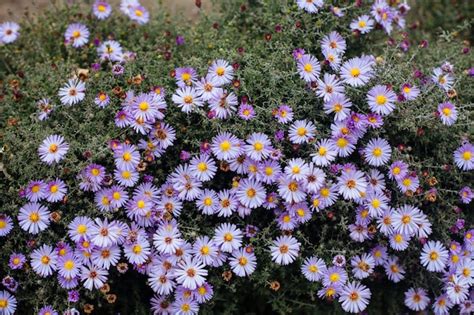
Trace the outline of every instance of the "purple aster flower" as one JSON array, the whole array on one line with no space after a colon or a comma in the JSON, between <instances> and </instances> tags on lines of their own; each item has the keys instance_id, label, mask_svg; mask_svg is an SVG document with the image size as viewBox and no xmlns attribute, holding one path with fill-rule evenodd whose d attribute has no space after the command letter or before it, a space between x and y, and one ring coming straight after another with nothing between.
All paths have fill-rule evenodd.
<instances>
[{"instance_id":1,"label":"purple aster flower","mask_svg":"<svg viewBox=\"0 0 474 315\"><path fill-rule=\"evenodd\" d=\"M291 107L285 104L281 104L277 109L273 111L273 115L277 120L279 122L285 124L292 121L293 119L293 111Z\"/></svg>"},{"instance_id":2,"label":"purple aster flower","mask_svg":"<svg viewBox=\"0 0 474 315\"><path fill-rule=\"evenodd\" d=\"M302 48L296 48L298 49L294 49L292 53L294 59L297 60L301 59L305 54L305 50Z\"/></svg>"},{"instance_id":3,"label":"purple aster flower","mask_svg":"<svg viewBox=\"0 0 474 315\"><path fill-rule=\"evenodd\" d=\"M182 161L186 161L190 159L191 158L191 154L187 151L183 150L180 153L180 160Z\"/></svg>"},{"instance_id":4,"label":"purple aster flower","mask_svg":"<svg viewBox=\"0 0 474 315\"><path fill-rule=\"evenodd\" d=\"M469 186L465 186L460 190L459 194L461 198L461 200L464 204L468 204L472 201L473 197L473 192Z\"/></svg>"},{"instance_id":5,"label":"purple aster flower","mask_svg":"<svg viewBox=\"0 0 474 315\"><path fill-rule=\"evenodd\" d=\"M79 291L75 290L70 290L72 291L68 291L68 301L72 303L75 303L79 301L80 296Z\"/></svg>"},{"instance_id":6,"label":"purple aster flower","mask_svg":"<svg viewBox=\"0 0 474 315\"><path fill-rule=\"evenodd\" d=\"M108 105L110 101L110 97L104 92L99 92L95 99L94 98L94 103L100 107L98 108L104 108Z\"/></svg>"},{"instance_id":7,"label":"purple aster flower","mask_svg":"<svg viewBox=\"0 0 474 315\"><path fill-rule=\"evenodd\" d=\"M474 170L474 145L468 142L464 142L462 146L455 150L454 155L453 153L455 163L457 167L464 171Z\"/></svg>"},{"instance_id":8,"label":"purple aster flower","mask_svg":"<svg viewBox=\"0 0 474 315\"><path fill-rule=\"evenodd\" d=\"M245 236L250 238L255 237L255 235L259 232L259 228L253 225L246 225L244 235L245 233Z\"/></svg>"},{"instance_id":9,"label":"purple aster flower","mask_svg":"<svg viewBox=\"0 0 474 315\"><path fill-rule=\"evenodd\" d=\"M346 258L342 255L336 255L333 259L333 264L338 267L341 267L345 266L346 262Z\"/></svg>"},{"instance_id":10,"label":"purple aster flower","mask_svg":"<svg viewBox=\"0 0 474 315\"><path fill-rule=\"evenodd\" d=\"M249 104L245 103L241 103L240 107L239 105L239 109L238 114L239 112L239 117L245 120L249 120L255 117L255 112L253 106L252 106Z\"/></svg>"},{"instance_id":11,"label":"purple aster flower","mask_svg":"<svg viewBox=\"0 0 474 315\"><path fill-rule=\"evenodd\" d=\"M116 76L122 75L124 72L124 67L122 65L118 64L117 64L112 67L112 74Z\"/></svg>"},{"instance_id":12,"label":"purple aster flower","mask_svg":"<svg viewBox=\"0 0 474 315\"><path fill-rule=\"evenodd\" d=\"M190 67L186 67L182 68L176 68L175 71L176 74L175 77L177 85L182 88L188 86L192 85L196 82L198 78L197 73L195 69Z\"/></svg>"},{"instance_id":13,"label":"purple aster flower","mask_svg":"<svg viewBox=\"0 0 474 315\"><path fill-rule=\"evenodd\" d=\"M39 180L41 181L31 181L26 188L26 198L30 201L34 202L39 201L47 197L47 186L44 182L44 181Z\"/></svg>"},{"instance_id":14,"label":"purple aster flower","mask_svg":"<svg viewBox=\"0 0 474 315\"><path fill-rule=\"evenodd\" d=\"M456 122L457 118L457 110L453 103L447 102L446 102L444 103L439 104L437 112L443 124L448 126L452 125Z\"/></svg>"},{"instance_id":15,"label":"purple aster flower","mask_svg":"<svg viewBox=\"0 0 474 315\"><path fill-rule=\"evenodd\" d=\"M110 16L112 9L111 5L109 4L105 1L96 1L93 5L92 9L95 17L100 20L103 20Z\"/></svg>"},{"instance_id":16,"label":"purple aster flower","mask_svg":"<svg viewBox=\"0 0 474 315\"><path fill-rule=\"evenodd\" d=\"M58 315L58 312L56 310L55 311L51 305L47 305L47 306L42 307L39 311L38 315Z\"/></svg>"},{"instance_id":17,"label":"purple aster flower","mask_svg":"<svg viewBox=\"0 0 474 315\"><path fill-rule=\"evenodd\" d=\"M46 198L48 202L57 202L63 200L63 199L67 192L67 187L65 183L61 180L59 178L48 183L46 193L47 197Z\"/></svg>"},{"instance_id":18,"label":"purple aster flower","mask_svg":"<svg viewBox=\"0 0 474 315\"><path fill-rule=\"evenodd\" d=\"M9 262L9 267L14 270L23 268L25 261L26 263L26 258L23 254L19 253L13 253L10 255Z\"/></svg>"}]
</instances>

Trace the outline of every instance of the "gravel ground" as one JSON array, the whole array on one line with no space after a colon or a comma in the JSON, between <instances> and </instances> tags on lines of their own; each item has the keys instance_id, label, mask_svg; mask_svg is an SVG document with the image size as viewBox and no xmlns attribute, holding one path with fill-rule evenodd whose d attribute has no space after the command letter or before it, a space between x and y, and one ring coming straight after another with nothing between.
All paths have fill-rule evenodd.
<instances>
[{"instance_id":1,"label":"gravel ground","mask_svg":"<svg viewBox=\"0 0 474 315\"><path fill-rule=\"evenodd\" d=\"M61 5L75 1L71 0L11 0L0 0L0 22L11 20L18 21L22 18L24 11L28 8L30 12L38 12L48 9L52 2ZM164 9L169 11L173 15L178 14L182 14L190 18L192 18L196 16L199 9L195 5L195 0L141 0L141 2L148 10ZM202 6L205 10L211 8L210 0L202 0ZM120 0L110 0L109 2L116 8ZM76 1L75 2L83 3L92 3L92 1Z\"/></svg>"}]
</instances>

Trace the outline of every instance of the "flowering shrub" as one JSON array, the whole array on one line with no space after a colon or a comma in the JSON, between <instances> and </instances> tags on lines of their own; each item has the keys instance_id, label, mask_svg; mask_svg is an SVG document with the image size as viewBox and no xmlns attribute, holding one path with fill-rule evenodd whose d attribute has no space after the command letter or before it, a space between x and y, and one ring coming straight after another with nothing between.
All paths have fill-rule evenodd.
<instances>
[{"instance_id":1,"label":"flowering shrub","mask_svg":"<svg viewBox=\"0 0 474 315\"><path fill-rule=\"evenodd\" d=\"M472 70L469 66L469 48L447 31L437 43L412 43L409 34L403 32L408 5L383 2L331 5L322 1L224 1L219 17L204 16L195 24L171 22L164 13L151 14L136 1L125 0L116 8L100 0L90 10L75 6L51 12L24 26L4 22L0 27L3 81L1 151L0 265L1 269L0 314L108 313L173 314L256 312L380 312L397 313L432 309L437 314L472 311L474 229L471 205L474 156L472 141Z\"/></svg>"}]
</instances>

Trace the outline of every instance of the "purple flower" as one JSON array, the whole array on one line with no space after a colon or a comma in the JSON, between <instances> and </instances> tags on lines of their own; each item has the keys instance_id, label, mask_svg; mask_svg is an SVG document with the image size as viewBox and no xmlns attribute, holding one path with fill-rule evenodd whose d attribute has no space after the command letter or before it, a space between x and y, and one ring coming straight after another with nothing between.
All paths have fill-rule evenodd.
<instances>
[{"instance_id":1,"label":"purple flower","mask_svg":"<svg viewBox=\"0 0 474 315\"><path fill-rule=\"evenodd\" d=\"M468 204L472 201L473 197L473 192L469 186L465 186L460 190L459 194L461 198L461 200L464 204Z\"/></svg>"},{"instance_id":2,"label":"purple flower","mask_svg":"<svg viewBox=\"0 0 474 315\"><path fill-rule=\"evenodd\" d=\"M302 48L296 48L298 49L294 49L292 53L294 59L297 60L301 59L304 54L305 54L305 50Z\"/></svg>"},{"instance_id":3,"label":"purple flower","mask_svg":"<svg viewBox=\"0 0 474 315\"><path fill-rule=\"evenodd\" d=\"M253 225L247 225L245 228L245 236L250 238L255 236L259 231L259 228Z\"/></svg>"},{"instance_id":4,"label":"purple flower","mask_svg":"<svg viewBox=\"0 0 474 315\"><path fill-rule=\"evenodd\" d=\"M80 297L80 296L79 292L75 290L70 290L72 291L68 291L68 301L74 303L78 302Z\"/></svg>"},{"instance_id":5,"label":"purple flower","mask_svg":"<svg viewBox=\"0 0 474 315\"><path fill-rule=\"evenodd\" d=\"M185 40L183 36L179 35L176 38L176 45L179 46L183 45L185 44Z\"/></svg>"},{"instance_id":6,"label":"purple flower","mask_svg":"<svg viewBox=\"0 0 474 315\"><path fill-rule=\"evenodd\" d=\"M191 154L187 151L183 150L180 153L180 160L185 161L189 160L191 158Z\"/></svg>"},{"instance_id":7,"label":"purple flower","mask_svg":"<svg viewBox=\"0 0 474 315\"><path fill-rule=\"evenodd\" d=\"M14 270L18 269L22 269L26 260L26 258L23 254L19 253L12 253L10 256L9 263L9 267Z\"/></svg>"},{"instance_id":8,"label":"purple flower","mask_svg":"<svg viewBox=\"0 0 474 315\"><path fill-rule=\"evenodd\" d=\"M276 141L281 141L283 140L285 136L285 132L283 130L279 130L277 131L276 131L274 136Z\"/></svg>"},{"instance_id":9,"label":"purple flower","mask_svg":"<svg viewBox=\"0 0 474 315\"><path fill-rule=\"evenodd\" d=\"M121 65L117 64L115 65L114 65L112 69L112 73L117 76L122 75L124 72L124 67Z\"/></svg>"},{"instance_id":10,"label":"purple flower","mask_svg":"<svg viewBox=\"0 0 474 315\"><path fill-rule=\"evenodd\" d=\"M101 67L102 66L98 63L94 63L91 65L91 69L94 71L99 71Z\"/></svg>"},{"instance_id":11,"label":"purple flower","mask_svg":"<svg viewBox=\"0 0 474 315\"><path fill-rule=\"evenodd\" d=\"M455 226L460 230L463 229L465 224L465 220L463 219L457 219L456 224L455 222Z\"/></svg>"},{"instance_id":12,"label":"purple flower","mask_svg":"<svg viewBox=\"0 0 474 315\"><path fill-rule=\"evenodd\" d=\"M239 117L245 120L249 120L255 117L255 112L253 106L250 105L246 103L241 103L238 113L239 113Z\"/></svg>"},{"instance_id":13,"label":"purple flower","mask_svg":"<svg viewBox=\"0 0 474 315\"><path fill-rule=\"evenodd\" d=\"M18 283L17 282L13 277L9 276L5 276L2 281L3 286L4 286L12 292L14 292L16 291L18 287Z\"/></svg>"}]
</instances>

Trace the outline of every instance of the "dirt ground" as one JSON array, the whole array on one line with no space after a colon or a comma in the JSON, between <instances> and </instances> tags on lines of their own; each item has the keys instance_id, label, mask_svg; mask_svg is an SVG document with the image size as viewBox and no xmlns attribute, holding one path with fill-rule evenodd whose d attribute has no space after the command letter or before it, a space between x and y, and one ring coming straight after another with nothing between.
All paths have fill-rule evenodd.
<instances>
[{"instance_id":1,"label":"dirt ground","mask_svg":"<svg viewBox=\"0 0 474 315\"><path fill-rule=\"evenodd\" d=\"M47 10L51 3L54 3L58 5L63 5L67 3L93 3L93 1L75 0L0 0L0 22L8 21L9 20L20 21L26 8L29 8L29 12L39 12L42 10ZM195 5L195 0L142 0L139 2L149 10L164 9L168 11L172 14L183 14L186 16L191 18L196 15L199 9ZM211 8L211 0L202 0L202 8L207 9ZM118 10L118 5L121 0L110 0L107 2L111 3L114 9Z\"/></svg>"}]
</instances>

